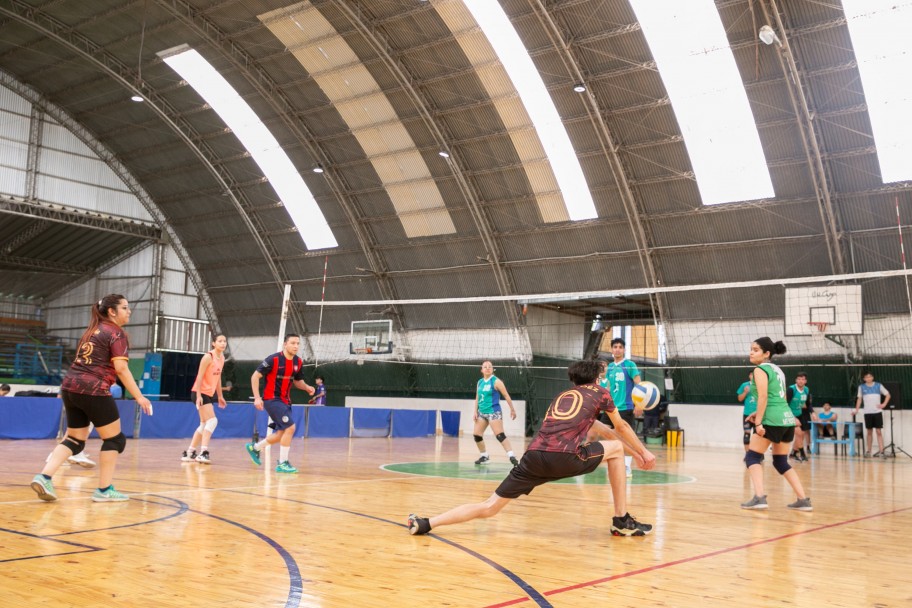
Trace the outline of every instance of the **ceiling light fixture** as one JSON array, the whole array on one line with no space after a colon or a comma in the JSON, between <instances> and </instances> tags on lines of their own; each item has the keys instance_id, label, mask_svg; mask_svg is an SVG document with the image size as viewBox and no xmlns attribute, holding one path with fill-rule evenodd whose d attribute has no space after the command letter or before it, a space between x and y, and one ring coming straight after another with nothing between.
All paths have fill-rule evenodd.
<instances>
[{"instance_id":1,"label":"ceiling light fixture","mask_svg":"<svg viewBox=\"0 0 912 608\"><path fill-rule=\"evenodd\" d=\"M573 90L578 93L582 93L586 91L587 90L586 86L582 83L578 83L574 85Z\"/></svg>"},{"instance_id":2,"label":"ceiling light fixture","mask_svg":"<svg viewBox=\"0 0 912 608\"><path fill-rule=\"evenodd\" d=\"M318 164L312 168L312 172L317 174L321 174L325 172L322 166Z\"/></svg>"},{"instance_id":3,"label":"ceiling light fixture","mask_svg":"<svg viewBox=\"0 0 912 608\"><path fill-rule=\"evenodd\" d=\"M451 155L447 152L442 150L438 152L439 156L443 157L444 158L449 158L450 156Z\"/></svg>"},{"instance_id":4,"label":"ceiling light fixture","mask_svg":"<svg viewBox=\"0 0 912 608\"><path fill-rule=\"evenodd\" d=\"M758 37L764 44L769 45L775 43L779 46L782 46L782 42L770 25L763 25L758 32Z\"/></svg>"}]
</instances>

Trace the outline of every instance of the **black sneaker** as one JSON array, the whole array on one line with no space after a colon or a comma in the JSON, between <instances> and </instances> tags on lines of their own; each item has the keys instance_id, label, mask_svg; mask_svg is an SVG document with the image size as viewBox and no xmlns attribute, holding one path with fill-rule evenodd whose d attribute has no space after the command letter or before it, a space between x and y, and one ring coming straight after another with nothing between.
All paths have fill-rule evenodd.
<instances>
[{"instance_id":1,"label":"black sneaker","mask_svg":"<svg viewBox=\"0 0 912 608\"><path fill-rule=\"evenodd\" d=\"M487 456L483 455L473 463L476 465L479 465L488 463L491 459Z\"/></svg>"},{"instance_id":2,"label":"black sneaker","mask_svg":"<svg viewBox=\"0 0 912 608\"><path fill-rule=\"evenodd\" d=\"M512 465L515 467L519 465L519 460L514 456L510 456L509 458Z\"/></svg>"},{"instance_id":3,"label":"black sneaker","mask_svg":"<svg viewBox=\"0 0 912 608\"><path fill-rule=\"evenodd\" d=\"M636 521L634 517L628 513L621 517L613 517L610 529L612 535L617 536L643 536L652 533L653 526L649 524L644 524Z\"/></svg>"},{"instance_id":4,"label":"black sneaker","mask_svg":"<svg viewBox=\"0 0 912 608\"><path fill-rule=\"evenodd\" d=\"M424 535L430 532L431 528L428 518L421 518L414 514L410 514L407 525L410 535Z\"/></svg>"},{"instance_id":5,"label":"black sneaker","mask_svg":"<svg viewBox=\"0 0 912 608\"><path fill-rule=\"evenodd\" d=\"M197 454L196 450L186 450L182 452L181 461L184 462L192 462L197 458Z\"/></svg>"},{"instance_id":6,"label":"black sneaker","mask_svg":"<svg viewBox=\"0 0 912 608\"><path fill-rule=\"evenodd\" d=\"M210 455L208 450L203 450L195 459L196 461L202 463L207 464L211 464Z\"/></svg>"}]
</instances>

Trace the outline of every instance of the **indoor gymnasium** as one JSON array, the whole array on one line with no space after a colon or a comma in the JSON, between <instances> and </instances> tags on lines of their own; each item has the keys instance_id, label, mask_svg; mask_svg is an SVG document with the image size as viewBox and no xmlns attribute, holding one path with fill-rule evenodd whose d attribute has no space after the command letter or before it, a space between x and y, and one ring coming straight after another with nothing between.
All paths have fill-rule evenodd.
<instances>
[{"instance_id":1,"label":"indoor gymnasium","mask_svg":"<svg viewBox=\"0 0 912 608\"><path fill-rule=\"evenodd\" d=\"M903 240L912 242L911 1L866 0L0 0L0 460L0 606L463 607L904 607L912 605L904 540L912 521L912 293Z\"/></svg>"}]
</instances>

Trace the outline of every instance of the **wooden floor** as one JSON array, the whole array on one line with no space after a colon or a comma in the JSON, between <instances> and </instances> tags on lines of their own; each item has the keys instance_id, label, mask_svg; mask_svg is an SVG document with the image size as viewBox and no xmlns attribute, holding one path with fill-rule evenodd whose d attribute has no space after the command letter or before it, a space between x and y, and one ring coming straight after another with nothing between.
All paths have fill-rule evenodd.
<instances>
[{"instance_id":1,"label":"wooden floor","mask_svg":"<svg viewBox=\"0 0 912 608\"><path fill-rule=\"evenodd\" d=\"M912 461L901 454L894 460L835 458L830 451L809 463L795 465L814 502L814 513L790 512L784 506L795 498L767 462L768 512L742 511L738 504L750 495L740 450L695 448L658 449L658 472L682 476L684 483L643 484L664 478L637 473L629 488L630 511L642 520L656 524L655 534L642 538L615 538L608 533L611 495L608 485L550 484L511 504L496 518L443 528L429 537L410 537L403 524L411 510L425 515L489 496L506 467L504 454L495 450L490 480L455 479L404 474L379 467L394 462L471 462L478 455L470 439L297 439L290 458L303 472L284 476L251 464L240 440L217 440L211 448L213 465L178 462L184 440L132 440L118 463L115 486L134 498L126 503L93 504L89 497L98 480L94 471L64 466L54 478L60 501L40 503L28 485L54 443L50 441L1 441L0 606L246 606L399 607L422 606L663 606L704 608L714 606L781 606L912 607L909 569L912 521ZM100 442L89 440L89 454L96 457Z\"/></svg>"}]
</instances>

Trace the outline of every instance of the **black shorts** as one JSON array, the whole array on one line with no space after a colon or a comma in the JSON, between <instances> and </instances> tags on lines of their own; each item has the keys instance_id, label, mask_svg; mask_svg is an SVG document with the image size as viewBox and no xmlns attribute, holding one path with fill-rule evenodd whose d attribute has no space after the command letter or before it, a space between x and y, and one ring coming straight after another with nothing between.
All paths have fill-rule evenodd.
<instances>
[{"instance_id":1,"label":"black shorts","mask_svg":"<svg viewBox=\"0 0 912 608\"><path fill-rule=\"evenodd\" d=\"M803 409L801 414L797 418L801 425L801 429L806 432L810 430L811 415L809 410Z\"/></svg>"},{"instance_id":2,"label":"black shorts","mask_svg":"<svg viewBox=\"0 0 912 608\"><path fill-rule=\"evenodd\" d=\"M514 467L495 492L499 497L514 499L524 494L528 494L536 487L548 482L590 473L596 469L604 458L604 447L599 441L579 446L577 453L533 451L527 451L523 456L518 466Z\"/></svg>"},{"instance_id":3,"label":"black shorts","mask_svg":"<svg viewBox=\"0 0 912 608\"><path fill-rule=\"evenodd\" d=\"M763 425L765 430L765 435L762 437L774 443L790 443L794 440L795 430L795 426L787 426L783 427L779 426L769 426ZM756 433L756 428L754 432Z\"/></svg>"},{"instance_id":4,"label":"black shorts","mask_svg":"<svg viewBox=\"0 0 912 608\"><path fill-rule=\"evenodd\" d=\"M61 394L66 414L68 428L87 428L90 422L97 427L103 427L120 419L119 412L117 405L113 397L109 395L88 395L62 390Z\"/></svg>"},{"instance_id":5,"label":"black shorts","mask_svg":"<svg viewBox=\"0 0 912 608\"><path fill-rule=\"evenodd\" d=\"M215 396L211 395L201 394L203 404L215 404ZM191 400L195 405L198 393L194 391L191 391Z\"/></svg>"},{"instance_id":6,"label":"black shorts","mask_svg":"<svg viewBox=\"0 0 912 608\"><path fill-rule=\"evenodd\" d=\"M821 423L817 426L820 431L819 435L822 437L828 437L837 438L837 434L834 425Z\"/></svg>"},{"instance_id":7,"label":"black shorts","mask_svg":"<svg viewBox=\"0 0 912 608\"><path fill-rule=\"evenodd\" d=\"M883 415L881 411L877 413L873 414L864 413L864 417L865 429L883 429Z\"/></svg>"}]
</instances>

